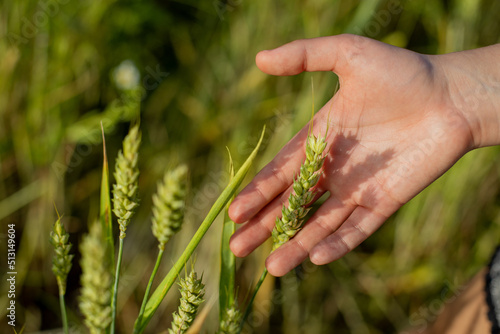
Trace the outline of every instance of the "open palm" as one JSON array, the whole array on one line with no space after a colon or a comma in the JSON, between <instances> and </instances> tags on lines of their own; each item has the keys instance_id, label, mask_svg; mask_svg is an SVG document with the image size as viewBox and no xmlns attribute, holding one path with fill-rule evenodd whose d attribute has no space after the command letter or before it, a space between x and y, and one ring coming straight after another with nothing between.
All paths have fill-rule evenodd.
<instances>
[{"instance_id":1,"label":"open palm","mask_svg":"<svg viewBox=\"0 0 500 334\"><path fill-rule=\"evenodd\" d=\"M340 78L340 90L314 117L314 134L323 135L328 128L328 156L325 162L323 175L317 187L319 195L329 191L328 198L295 237L270 255L266 264L270 273L277 276L282 276L309 256L314 264L325 264L343 256L375 232L390 215L448 169L474 145L469 125L459 110L452 107L447 81L436 56L425 56L366 38L350 35L341 35L293 42L274 50L261 52L257 57L257 64L264 72L275 75L292 75L307 71L334 71ZM286 203L293 179L305 157L304 147L309 128L307 124L253 180L236 198L230 208L230 216L237 223L246 223L236 232L231 241L231 249L238 256L246 256L270 236L276 217L281 214L281 206Z\"/></svg>"}]
</instances>

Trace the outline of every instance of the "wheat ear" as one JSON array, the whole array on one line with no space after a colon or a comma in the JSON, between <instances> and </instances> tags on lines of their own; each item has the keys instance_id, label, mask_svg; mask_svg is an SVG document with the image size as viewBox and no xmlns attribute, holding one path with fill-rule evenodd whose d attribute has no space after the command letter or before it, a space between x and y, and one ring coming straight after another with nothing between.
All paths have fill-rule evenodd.
<instances>
[{"instance_id":1,"label":"wheat ear","mask_svg":"<svg viewBox=\"0 0 500 334\"><path fill-rule=\"evenodd\" d=\"M69 242L69 235L65 230L58 212L58 219L55 223L50 234L50 241L54 248L55 253L53 259L53 263L52 270L57 280L59 291L60 306L64 332L68 333L69 331L66 312L65 297L67 277L71 269L74 255L69 254L72 246Z\"/></svg>"},{"instance_id":2,"label":"wheat ear","mask_svg":"<svg viewBox=\"0 0 500 334\"><path fill-rule=\"evenodd\" d=\"M127 227L138 205L138 200L137 196L138 190L138 179L139 175L138 164L138 151L141 141L141 135L138 124L129 131L123 142L123 148L118 154L114 175L116 182L113 186L113 211L117 217L120 229L120 239L125 238Z\"/></svg>"},{"instance_id":3,"label":"wheat ear","mask_svg":"<svg viewBox=\"0 0 500 334\"><path fill-rule=\"evenodd\" d=\"M169 330L169 334L185 334L193 322L200 304L205 300L203 299L205 292L204 285L201 278L199 280L196 273L193 269L190 274L184 279L181 278L179 283L181 296L178 311L173 314L172 328Z\"/></svg>"},{"instance_id":4,"label":"wheat ear","mask_svg":"<svg viewBox=\"0 0 500 334\"><path fill-rule=\"evenodd\" d=\"M188 169L184 164L173 170L166 172L162 181L158 186L157 192L153 197L153 208L152 231L159 243L159 247L162 251L165 245L173 235L179 231L183 221L185 208L187 181L187 175Z\"/></svg>"},{"instance_id":5,"label":"wheat ear","mask_svg":"<svg viewBox=\"0 0 500 334\"><path fill-rule=\"evenodd\" d=\"M236 305L234 305L224 310L223 318L220 324L219 334L234 334L238 333L240 324L242 318L242 314Z\"/></svg>"},{"instance_id":6,"label":"wheat ear","mask_svg":"<svg viewBox=\"0 0 500 334\"><path fill-rule=\"evenodd\" d=\"M153 208L152 231L159 243L158 245L159 249L156 262L148 283L138 317L138 322L142 321L143 316L152 285L160 264L166 244L174 234L180 230L184 217L186 194L188 169L184 164L174 169L165 173L163 180L158 186L157 192L153 197Z\"/></svg>"},{"instance_id":7,"label":"wheat ear","mask_svg":"<svg viewBox=\"0 0 500 334\"><path fill-rule=\"evenodd\" d=\"M72 246L69 242L69 235L66 231L61 221L61 217L59 217L57 221L56 221L50 234L50 241L54 248L55 254L53 258L53 263L52 270L57 279L60 294L64 295L66 291L66 283L67 277L70 271L72 266L71 262L74 256L75 255L68 254Z\"/></svg>"},{"instance_id":8,"label":"wheat ear","mask_svg":"<svg viewBox=\"0 0 500 334\"><path fill-rule=\"evenodd\" d=\"M285 243L297 233L302 227L306 216L310 209L306 206L310 204L316 194L315 187L321 175L321 171L325 158L323 153L326 147L326 135L317 137L312 134L308 136L306 143L306 159L300 168L300 172L293 182L293 190L289 196L288 201L288 206L283 205L282 212L282 216L276 219L276 223L272 233L273 247L273 251Z\"/></svg>"},{"instance_id":9,"label":"wheat ear","mask_svg":"<svg viewBox=\"0 0 500 334\"><path fill-rule=\"evenodd\" d=\"M82 255L81 262L82 272L81 281L82 287L79 305L81 311L85 318L84 322L92 334L104 334L111 321L111 290L113 278L109 263L109 257L107 253L107 244L104 240L103 236L102 227L99 222L95 222L90 229L90 233L83 238L80 249Z\"/></svg>"}]
</instances>

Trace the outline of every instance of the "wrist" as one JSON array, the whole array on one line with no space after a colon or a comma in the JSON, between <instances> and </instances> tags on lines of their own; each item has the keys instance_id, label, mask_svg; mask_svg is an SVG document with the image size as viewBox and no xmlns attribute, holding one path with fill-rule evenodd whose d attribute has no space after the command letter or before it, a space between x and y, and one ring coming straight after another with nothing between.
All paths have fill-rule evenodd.
<instances>
[{"instance_id":1,"label":"wrist","mask_svg":"<svg viewBox=\"0 0 500 334\"><path fill-rule=\"evenodd\" d=\"M500 61L500 43L489 47L437 56L433 57L437 68L441 69L444 76L449 96L449 106L466 120L469 126L473 142L471 144L472 148L476 148L500 144Z\"/></svg>"}]
</instances>

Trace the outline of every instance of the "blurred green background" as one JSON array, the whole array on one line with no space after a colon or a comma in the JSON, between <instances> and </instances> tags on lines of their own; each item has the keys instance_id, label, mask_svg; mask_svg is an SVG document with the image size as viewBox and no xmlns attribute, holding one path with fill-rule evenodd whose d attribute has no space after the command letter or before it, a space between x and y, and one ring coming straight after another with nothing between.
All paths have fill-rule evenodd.
<instances>
[{"instance_id":1,"label":"blurred green background","mask_svg":"<svg viewBox=\"0 0 500 334\"><path fill-rule=\"evenodd\" d=\"M351 32L424 53L445 53L489 45L499 42L500 2L493 0L364 1L234 0L227 1L83 0L0 0L0 205L2 268L6 268L6 224L17 225L17 321L29 332L61 329L56 281L51 271L51 249L48 236L56 217L54 203L62 214L76 252L83 233L98 214L102 153L99 121L104 121L110 169L130 122L140 116L143 138L140 162L140 208L127 232L120 290L118 328L123 334L131 331L156 254L156 244L150 232L151 196L165 169L184 161L190 166L191 184L187 216L183 231L167 246L166 259L159 275L167 273L227 181L227 145L238 167L251 151L264 124L268 126L265 145L250 176L267 163L310 118L311 101L310 81L314 78L317 107L330 98L338 79L331 73L304 74L293 77L271 77L259 72L254 63L255 53L293 40ZM418 331L428 326L443 307L482 266L486 265L500 238L500 155L497 147L470 152L446 174L394 215L376 234L342 260L318 268L307 262L281 279L268 278L259 295L251 321L258 333L389 333L411 328ZM208 287L205 307L212 307L201 332L205 334L217 329L217 294L219 263L220 225L216 222L198 248L196 269L203 274ZM264 246L247 258L238 260L238 283L241 305L259 274L269 247ZM81 324L77 304L80 271L77 254L69 279L67 296L70 324L77 333ZM178 295L172 290L147 329L150 334L165 331L170 325L172 311L176 308ZM0 332L12 332L6 323L7 287L4 275L0 284ZM113 73L125 60L128 68L120 78L123 85L134 81L134 72L139 73L139 91L131 92L118 85Z\"/></svg>"}]
</instances>

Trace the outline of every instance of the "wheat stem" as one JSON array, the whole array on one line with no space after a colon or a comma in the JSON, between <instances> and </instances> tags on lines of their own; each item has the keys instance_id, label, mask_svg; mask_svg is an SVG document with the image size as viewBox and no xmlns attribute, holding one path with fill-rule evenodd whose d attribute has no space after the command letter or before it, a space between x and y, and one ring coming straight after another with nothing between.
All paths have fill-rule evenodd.
<instances>
[{"instance_id":1,"label":"wheat stem","mask_svg":"<svg viewBox=\"0 0 500 334\"><path fill-rule=\"evenodd\" d=\"M160 248L158 253L156 262L153 271L151 275L145 292L137 321L141 322L143 317L146 306L152 285L160 264L164 251L164 249Z\"/></svg>"},{"instance_id":2,"label":"wheat stem","mask_svg":"<svg viewBox=\"0 0 500 334\"><path fill-rule=\"evenodd\" d=\"M111 304L112 310L112 320L110 329L110 333L113 334L115 333L116 320L117 308L117 297L119 280L120 270L122 259L123 248L124 240L120 238L119 241L119 245L118 256L116 266L115 279L113 289L112 300Z\"/></svg>"},{"instance_id":3,"label":"wheat stem","mask_svg":"<svg viewBox=\"0 0 500 334\"><path fill-rule=\"evenodd\" d=\"M64 333L67 334L69 334L69 330L67 316L66 308L65 303L65 295L63 294L59 294L60 307Z\"/></svg>"},{"instance_id":4,"label":"wheat stem","mask_svg":"<svg viewBox=\"0 0 500 334\"><path fill-rule=\"evenodd\" d=\"M221 267L220 265L219 288L219 321L221 329L226 322L225 319L228 312L235 304L235 283L236 269L235 256L230 249L229 246L230 239L235 231L235 224L229 217L228 210L233 198L227 203L224 215L224 220L222 230L220 255ZM229 170L230 182L234 177L234 166L231 155L228 148L229 158Z\"/></svg>"},{"instance_id":5,"label":"wheat stem","mask_svg":"<svg viewBox=\"0 0 500 334\"><path fill-rule=\"evenodd\" d=\"M260 278L255 287L252 296L246 309L242 319L240 325L238 332L238 334L241 333L242 330L246 321L252 310L254 300L260 288L268 273L268 271L266 267L263 272L260 277Z\"/></svg>"}]
</instances>

